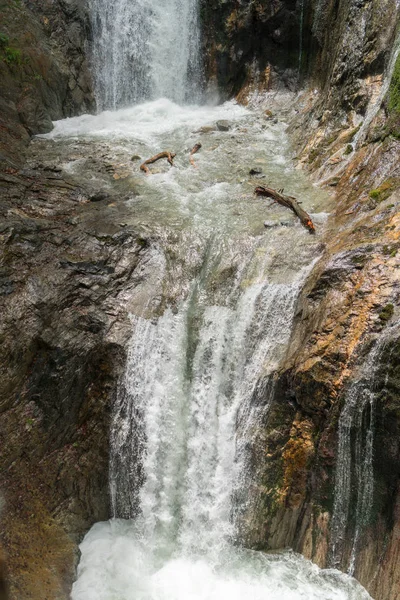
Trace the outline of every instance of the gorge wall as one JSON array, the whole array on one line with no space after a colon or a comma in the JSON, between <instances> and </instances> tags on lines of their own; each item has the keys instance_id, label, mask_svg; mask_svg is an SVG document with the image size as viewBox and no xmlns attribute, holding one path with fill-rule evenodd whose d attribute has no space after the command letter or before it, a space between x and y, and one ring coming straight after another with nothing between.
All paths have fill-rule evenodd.
<instances>
[{"instance_id":1,"label":"gorge wall","mask_svg":"<svg viewBox=\"0 0 400 600\"><path fill-rule=\"evenodd\" d=\"M332 3L273 4L260 2L241 4L217 3L212 10L225 22L208 57L217 84L243 100L266 88L275 89L288 84L294 89L307 81L310 91L297 94L292 122L295 157L319 184L335 191L336 205L327 233L324 255L306 284L299 306L290 348L282 371L276 374L274 400L266 409L268 425L256 434L253 449L254 482L249 505L244 512L239 528L244 543L254 548L273 549L291 546L325 567L334 565L353 572L375 598L400 598L399 552L399 374L398 369L399 319L399 176L400 162L398 86L398 9L396 3L349 2ZM364 490L358 487L354 465L349 465L350 507L340 539L340 553L333 553L333 518L335 501L335 467L338 459L340 414L358 382L372 345L387 335L375 374L369 373L369 385L374 391L374 437L373 471L375 479L371 512L362 524L357 523L357 507ZM369 409L348 424L349 452L354 457L357 435L368 430ZM251 31L275 31L265 44ZM285 44L290 36L292 53L282 56L280 43ZM300 46L299 10L305 10ZM293 23L292 33L284 26Z\"/></svg>"},{"instance_id":2,"label":"gorge wall","mask_svg":"<svg viewBox=\"0 0 400 600\"><path fill-rule=\"evenodd\" d=\"M17 0L7 0L1 4L2 17L0 36L0 75L2 82L0 101L1 124L0 131L0 156L2 163L10 161L20 165L23 160L23 154L31 135L48 132L52 129L52 121L77 114L93 111L95 107L90 70L88 65L87 50L90 38L90 31L86 3L73 0L34 2L21 2Z\"/></svg>"},{"instance_id":3,"label":"gorge wall","mask_svg":"<svg viewBox=\"0 0 400 600\"><path fill-rule=\"evenodd\" d=\"M54 2L6 2L0 38L1 113L0 238L2 256L0 284L2 320L1 343L1 473L6 505L2 518L2 540L7 552L13 598L68 598L77 556L77 543L93 522L108 518L108 444L110 409L125 360L130 327L128 318L130 295L152 268L153 242L131 227L121 228L125 207L103 205L97 189L64 176L53 159L39 164L27 149L31 134L49 131L52 120L95 110L87 52L91 34L85 4L76 1L58 0ZM207 48L205 70L211 94L218 90L221 98L237 95L242 102L255 91L306 88L295 97L292 120L294 155L316 180L336 193L336 207L327 231L324 254L308 280L299 301L292 338L284 365L274 378L275 389L266 427L260 428L254 440L254 482L250 506L240 522L240 535L246 545L263 549L290 546L326 567L329 563L339 416L348 392L375 341L391 329L399 314L399 221L400 143L399 66L395 64L391 88L380 98L395 45L398 16L396 2L323 1L237 2L214 0L203 4L204 43ZM399 337L394 330L382 352L375 378L376 398L374 472L376 477L372 518L361 534L363 543L356 562L355 575L378 600L397 600L400 587L399 533L400 529L400 422ZM348 526L339 567L348 570L355 525L352 521Z\"/></svg>"}]
</instances>

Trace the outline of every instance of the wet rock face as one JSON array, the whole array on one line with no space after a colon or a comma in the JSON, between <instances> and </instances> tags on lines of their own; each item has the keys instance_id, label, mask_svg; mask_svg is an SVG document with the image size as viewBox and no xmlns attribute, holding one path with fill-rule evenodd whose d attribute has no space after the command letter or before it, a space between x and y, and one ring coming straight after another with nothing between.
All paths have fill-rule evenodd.
<instances>
[{"instance_id":1,"label":"wet rock face","mask_svg":"<svg viewBox=\"0 0 400 600\"><path fill-rule=\"evenodd\" d=\"M65 117L93 111L95 104L92 89L92 82L86 54L90 38L89 23L85 3L77 0L57 0L53 2L8 2L2 9L2 17L0 45L0 76L2 83L0 94L0 160L4 162L8 159L17 164L21 164L21 153L29 141L29 135L51 131L52 121Z\"/></svg>"},{"instance_id":2,"label":"wet rock face","mask_svg":"<svg viewBox=\"0 0 400 600\"><path fill-rule=\"evenodd\" d=\"M80 186L56 166L44 165L1 174L0 229L1 260L0 275L0 310L2 315L0 337L0 377L2 384L0 450L0 468L5 506L2 516L2 541L6 549L12 597L25 598L32 597L69 598L77 556L76 545L94 522L105 520L110 516L108 479L110 416L117 389L117 383L125 363L125 351L131 332L127 303L137 283L136 268L145 261L149 246L130 224L129 213L122 198L90 202L93 190ZM139 279L145 279L143 267Z\"/></svg>"},{"instance_id":3,"label":"wet rock face","mask_svg":"<svg viewBox=\"0 0 400 600\"><path fill-rule=\"evenodd\" d=\"M291 0L282 0L272 3L265 0L260 1L238 2L214 0L210 2L203 2L201 10L204 33L205 64L208 75L223 97L231 97L253 83L260 89L268 89L282 81L292 87L296 84L300 47L300 28L301 8Z\"/></svg>"},{"instance_id":4,"label":"wet rock face","mask_svg":"<svg viewBox=\"0 0 400 600\"><path fill-rule=\"evenodd\" d=\"M389 1L382 3L357 2L356 0L346 0L337 5L332 2L319 2L315 4L312 26L313 39L318 46L315 63L309 75L311 79L321 85L327 100L326 110L331 110L335 116L339 116L340 109L346 113L353 111L364 115L371 97L371 87L375 80L378 84L388 62L396 34L397 6L395 2Z\"/></svg>"},{"instance_id":5,"label":"wet rock face","mask_svg":"<svg viewBox=\"0 0 400 600\"><path fill-rule=\"evenodd\" d=\"M356 381L372 347L393 329L380 357L371 387L376 390L373 463L374 493L370 520L362 530L355 566L355 575L374 597L387 600L397 599L400 568L398 555L400 452L399 440L400 416L400 393L398 367L399 330L395 326L400 308L399 251L400 221L399 217L400 195L393 186L389 196L381 195L378 202L371 203L370 191L378 187L378 183L396 176L399 169L399 142L388 139L384 144L370 144L361 149L338 179L338 203L327 232L325 252L305 286L299 302L290 347L285 363L275 377L275 385L266 415L266 426L257 431L253 443L254 486L250 494L252 508L244 514L239 528L243 543L256 548L278 548L291 546L324 567L331 565L332 518L335 492L335 475L338 456L338 428L339 418L351 386ZM348 571L355 529L355 501L353 496L338 567ZM367 427L368 413L361 422L362 432ZM354 425L351 435L353 442L358 431Z\"/></svg>"},{"instance_id":6,"label":"wet rock face","mask_svg":"<svg viewBox=\"0 0 400 600\"><path fill-rule=\"evenodd\" d=\"M396 32L397 5L394 0L376 3L353 0L320 0L302 1L282 0L272 3L264 0L240 2L213 0L202 5L206 73L224 98L236 95L243 102L249 92L268 89L276 89L282 86L294 89L310 84L323 93L319 99L319 119L326 110L332 111L332 116L343 119L346 113L352 110L364 114L371 96L371 84L378 81L387 63Z\"/></svg>"}]
</instances>

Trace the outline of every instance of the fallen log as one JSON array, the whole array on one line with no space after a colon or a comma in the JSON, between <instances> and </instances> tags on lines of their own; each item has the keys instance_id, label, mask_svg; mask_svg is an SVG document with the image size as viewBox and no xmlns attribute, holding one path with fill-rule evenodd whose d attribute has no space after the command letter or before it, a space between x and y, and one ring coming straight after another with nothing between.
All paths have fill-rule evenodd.
<instances>
[{"instance_id":1,"label":"fallen log","mask_svg":"<svg viewBox=\"0 0 400 600\"><path fill-rule=\"evenodd\" d=\"M201 143L197 143L193 148L190 153L189 158L189 160L191 164L194 168L197 168L197 166L194 161L193 156L195 154L201 149L202 145Z\"/></svg>"},{"instance_id":2,"label":"fallen log","mask_svg":"<svg viewBox=\"0 0 400 600\"><path fill-rule=\"evenodd\" d=\"M262 186L258 186L255 190L255 195L267 197L280 204L292 210L297 216L304 227L311 233L315 233L315 228L310 215L299 206L299 204L295 198L290 196L284 195L282 190L277 191L273 189Z\"/></svg>"},{"instance_id":3,"label":"fallen log","mask_svg":"<svg viewBox=\"0 0 400 600\"><path fill-rule=\"evenodd\" d=\"M175 153L172 153L168 151L164 151L150 158L143 162L140 166L140 170L145 172L148 176L151 172L147 165L152 164L161 159L166 158L168 162L172 167L173 165L173 160L176 155Z\"/></svg>"}]
</instances>

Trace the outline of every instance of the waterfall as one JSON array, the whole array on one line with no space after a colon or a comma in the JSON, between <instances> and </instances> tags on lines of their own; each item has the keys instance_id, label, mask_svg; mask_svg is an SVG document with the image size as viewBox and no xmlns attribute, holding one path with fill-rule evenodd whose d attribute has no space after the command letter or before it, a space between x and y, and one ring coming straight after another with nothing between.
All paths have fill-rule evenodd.
<instances>
[{"instance_id":1,"label":"waterfall","mask_svg":"<svg viewBox=\"0 0 400 600\"><path fill-rule=\"evenodd\" d=\"M93 36L92 49L92 61L98 110L115 109L128 106L142 101L166 97L178 103L191 102L197 99L200 77L198 0L165 0L161 2L154 0L89 0Z\"/></svg>"},{"instance_id":2,"label":"waterfall","mask_svg":"<svg viewBox=\"0 0 400 600\"><path fill-rule=\"evenodd\" d=\"M110 480L115 518L108 523L94 525L81 546L82 556L71 600L219 600L223 598L266 600L296 600L305 596L310 600L369 600L368 596L354 580L334 571L320 572L316 566L290 553L282 557L251 552L235 546L234 498L238 489L242 492L246 474L246 448L252 428L257 426L268 408L269 397L258 398L257 385L261 378L268 379L277 369L287 348L297 298L305 277L312 266L312 262L287 283L271 282L261 272L254 278L254 270L244 268L234 279L222 305L210 302L204 288L213 270L194 281L188 297L176 310L168 309L154 322L139 316L133 318L134 331L129 351L128 362L113 416ZM242 435L239 441L236 433L239 422ZM139 461L144 465L141 473L136 465ZM136 517L132 520L123 520L117 517Z\"/></svg>"},{"instance_id":3,"label":"waterfall","mask_svg":"<svg viewBox=\"0 0 400 600\"><path fill-rule=\"evenodd\" d=\"M231 500L233 490L243 466L241 445L235 446L235 433L239 407L242 421L252 422L254 409L251 402L258 380L275 370L285 350L290 334L295 301L303 274L293 284L255 283L241 293L239 299L222 306L198 304L196 286L191 297L175 313L168 309L156 324L140 317L134 318L134 332L125 376L116 408L112 435L111 482L114 516L128 518L137 515L136 501L140 504L140 518L148 546L164 554L179 546L187 554L206 552L211 547L217 548L234 535ZM141 450L144 454L144 480L139 499L134 495L140 478L135 467ZM143 429L138 436L138 423Z\"/></svg>"},{"instance_id":4,"label":"waterfall","mask_svg":"<svg viewBox=\"0 0 400 600\"><path fill-rule=\"evenodd\" d=\"M127 221L138 231L145 231L151 248L143 248L122 299L132 312L132 333L126 364L111 417L110 462L111 520L93 525L81 545L81 558L71 596L72 600L209 600L253 598L257 600L342 600L368 598L355 581L336 572L323 572L304 559L290 552L274 556L237 547L238 529L243 526L242 510L253 510L254 494L246 493L253 481L251 448L256 432L265 427L274 382L288 347L298 295L321 250L319 240L307 235L299 223L279 224L286 215L279 206L268 210L277 225L264 230L265 206L253 198L247 182L248 164L262 164L270 183L282 181L314 211L322 230L327 214L318 210L326 206L325 197L287 162L284 130L279 123L260 127L259 117L231 102L219 107L180 107L165 99L114 112L67 120L57 135L78 136L107 148L117 163L130 161L133 151L149 156L158 148L190 148L197 139L193 131L227 117L232 124L233 134L212 131L203 135L198 169L193 169L182 152L175 166L133 182L136 193L127 203Z\"/></svg>"},{"instance_id":5,"label":"waterfall","mask_svg":"<svg viewBox=\"0 0 400 600\"><path fill-rule=\"evenodd\" d=\"M358 376L348 389L339 421L338 438L338 447L336 463L334 504L331 531L330 563L335 567L340 567L346 540L352 540L348 571L351 576L354 572L363 532L370 522L373 505L374 487L374 470L373 466L377 383L376 378L380 369L381 357L393 328L389 328L372 348L361 368ZM351 513L354 517L353 533L348 531Z\"/></svg>"}]
</instances>

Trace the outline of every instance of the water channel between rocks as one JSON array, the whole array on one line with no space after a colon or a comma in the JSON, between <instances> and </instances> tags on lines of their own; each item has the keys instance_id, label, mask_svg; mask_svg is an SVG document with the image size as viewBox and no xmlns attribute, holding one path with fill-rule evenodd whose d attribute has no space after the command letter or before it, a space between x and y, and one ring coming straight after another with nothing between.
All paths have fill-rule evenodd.
<instances>
[{"instance_id":1,"label":"water channel between rocks","mask_svg":"<svg viewBox=\"0 0 400 600\"><path fill-rule=\"evenodd\" d=\"M111 218L117 210L121 228L131 226L152 241L137 269L143 276L130 301L133 331L125 374L114 411L111 439L110 488L115 519L94 526L81 545L82 556L72 594L73 600L175 600L358 599L370 597L354 580L334 570L320 571L316 566L290 552L274 555L252 552L235 545L236 519L248 509L246 490L249 483L248 449L253 429L268 415L268 391L259 396L258 382L271 380L287 348L298 295L305 278L321 254L322 233L329 211L329 198L306 179L292 164L284 124L266 119L261 108L249 110L230 102L218 107L180 107L164 99L117 111L56 122L54 132L35 141L32 152L44 162L56 160L63 173L97 194L102 193ZM312 237L285 208L269 205L253 195L254 186L262 183L291 192L313 217L318 233ZM160 162L151 167L153 174L147 177L139 171L140 160L167 149L177 153L174 168ZM198 168L190 166L187 153L199 140L203 146L194 158ZM229 131L219 131L214 125L221 119L229 120ZM252 178L249 169L261 168L263 174Z\"/></svg>"}]
</instances>

